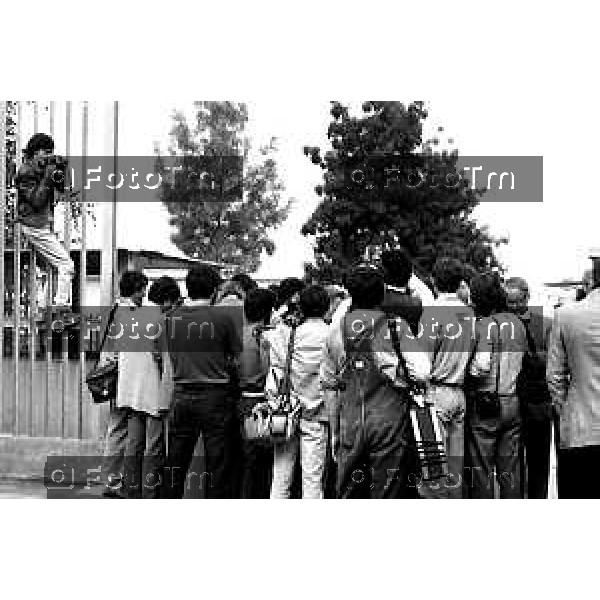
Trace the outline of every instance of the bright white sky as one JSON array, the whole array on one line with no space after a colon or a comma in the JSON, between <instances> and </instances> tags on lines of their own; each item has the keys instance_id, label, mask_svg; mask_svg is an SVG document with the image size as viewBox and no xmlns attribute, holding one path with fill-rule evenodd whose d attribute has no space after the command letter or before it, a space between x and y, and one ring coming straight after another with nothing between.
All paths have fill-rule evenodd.
<instances>
[{"instance_id":1,"label":"bright white sky","mask_svg":"<svg viewBox=\"0 0 600 600\"><path fill-rule=\"evenodd\" d=\"M544 155L544 203L503 204L483 203L476 213L481 222L491 225L492 232L509 235L510 243L500 253L511 274L522 275L534 284L566 278L577 278L588 265L587 252L589 246L600 246L593 190L582 174L578 177L568 172L566 165L572 164L572 157L566 156L570 127L581 127L566 117L559 119L554 114L566 114L530 91L529 98L515 96L512 102L499 95L470 103L463 97L451 96L429 101L428 132L434 132L439 124L445 128L442 139L452 138L461 155L467 156ZM302 262L312 260L311 242L300 234L300 228L317 204L314 186L321 181L321 171L302 154L303 145L327 146L326 131L330 118L328 101L291 96L285 99L274 98L248 102L250 119L248 131L255 145L266 143L271 135L279 139L278 163L281 177L286 187L286 195L298 201L290 217L272 236L278 248L273 256L264 258L257 277L281 277L302 275ZM151 155L156 141L166 148L173 109L192 110L192 101L155 102L120 101L119 155ZM166 210L157 202L145 204L123 203L119 206L118 244L172 252ZM90 113L97 115L89 133L98 148L90 147L89 155L102 154L101 123L106 123L106 103L96 102L90 105ZM580 148L579 157L593 152L593 135L589 136L590 149ZM57 142L59 150L61 125L59 115L56 122ZM72 153L77 154L78 142L72 143Z\"/></svg>"}]
</instances>

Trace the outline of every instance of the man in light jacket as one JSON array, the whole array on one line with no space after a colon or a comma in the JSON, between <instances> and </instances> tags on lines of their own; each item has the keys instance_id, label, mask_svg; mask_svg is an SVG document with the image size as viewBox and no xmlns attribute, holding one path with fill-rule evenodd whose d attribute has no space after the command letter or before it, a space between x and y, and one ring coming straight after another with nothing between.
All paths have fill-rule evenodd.
<instances>
[{"instance_id":1,"label":"man in light jacket","mask_svg":"<svg viewBox=\"0 0 600 600\"><path fill-rule=\"evenodd\" d=\"M600 483L596 475L600 458L600 281L594 280L594 286L585 299L573 305L564 306L556 310L548 348L547 381L554 406L559 416L560 428L558 459L558 498L600 498Z\"/></svg>"}]
</instances>

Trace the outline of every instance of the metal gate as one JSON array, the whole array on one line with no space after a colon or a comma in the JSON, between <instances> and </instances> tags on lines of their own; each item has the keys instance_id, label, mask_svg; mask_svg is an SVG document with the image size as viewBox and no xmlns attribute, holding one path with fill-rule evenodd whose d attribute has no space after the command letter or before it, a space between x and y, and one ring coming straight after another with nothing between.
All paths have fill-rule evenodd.
<instances>
[{"instance_id":1,"label":"metal gate","mask_svg":"<svg viewBox=\"0 0 600 600\"><path fill-rule=\"evenodd\" d=\"M53 320L52 304L53 300L52 277L47 275L45 285L45 310L39 308L41 287L37 255L21 234L21 226L10 218L16 214L17 195L15 185L15 176L21 163L23 145L32 134L42 130L55 138L55 152L69 158L73 150L73 139L80 141L82 176L85 172L88 153L89 115L88 103L48 103L0 101L0 257L0 296L2 303L0 330L0 457L7 442L18 453L14 440L40 448L40 452L64 451L64 444L52 445L51 441L87 441L97 443L101 436L107 408L93 405L84 383L85 374L91 366L96 335L80 336L78 331L61 330ZM85 301L87 281L87 192L82 188L77 200L81 205L81 214L74 220L67 205L57 207L55 214L61 219L64 245L75 260L76 273L73 285L77 285L80 303ZM114 229L108 239L112 240L112 246L101 249L108 260L102 260L103 278L110 281L110 297L103 300L108 306L114 299L116 268L116 237ZM118 105L115 101L111 126L116 161L118 132ZM72 232L79 231L80 239L72 252ZM115 212L113 206L112 228L116 229ZM56 126L59 122L64 128L61 133Z\"/></svg>"}]
</instances>

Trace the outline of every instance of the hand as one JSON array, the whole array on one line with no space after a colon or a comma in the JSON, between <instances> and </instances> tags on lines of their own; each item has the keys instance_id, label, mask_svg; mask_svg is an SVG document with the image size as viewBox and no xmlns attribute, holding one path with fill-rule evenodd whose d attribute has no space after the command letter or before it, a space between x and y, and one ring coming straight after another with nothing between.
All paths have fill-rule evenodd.
<instances>
[{"instance_id":1,"label":"hand","mask_svg":"<svg viewBox=\"0 0 600 600\"><path fill-rule=\"evenodd\" d=\"M260 417L264 416L270 412L271 412L271 408L268 402L258 402L252 409L252 414L257 416Z\"/></svg>"},{"instance_id":2,"label":"hand","mask_svg":"<svg viewBox=\"0 0 600 600\"><path fill-rule=\"evenodd\" d=\"M331 438L331 444L332 458L335 463L339 462L338 461L339 448L340 444L339 435L332 433Z\"/></svg>"}]
</instances>

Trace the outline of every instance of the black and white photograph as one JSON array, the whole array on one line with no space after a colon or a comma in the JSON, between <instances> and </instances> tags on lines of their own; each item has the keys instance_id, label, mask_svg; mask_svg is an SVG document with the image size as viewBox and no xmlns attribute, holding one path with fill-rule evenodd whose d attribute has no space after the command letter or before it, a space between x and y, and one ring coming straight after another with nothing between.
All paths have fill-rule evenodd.
<instances>
[{"instance_id":1,"label":"black and white photograph","mask_svg":"<svg viewBox=\"0 0 600 600\"><path fill-rule=\"evenodd\" d=\"M508 4L495 11L480 4L422 9L414 5L288 7L261 6L128 8L88 7L84 24L47 16L30 31L23 14L5 22L20 25L3 44L4 81L0 89L0 494L1 513L64 530L67 552L89 556L101 536L110 544L92 559L113 574L129 569L113 548L136 547L144 563L175 559L175 568L193 569L193 546L230 561L212 574L219 598L228 579L251 579L241 593L268 594L269 562L290 570L276 595L343 593L334 584L353 559L328 560L360 547L382 570L393 569L396 542L430 565L441 581L461 573L447 562L467 555L484 562L496 529L514 547L511 531L552 554L563 512L582 533L594 519L583 501L600 499L600 249L594 177L598 135L594 18L577 2L571 7ZM487 557L501 572L506 550ZM26 529L16 529L16 542L26 554ZM308 581L317 564L326 584ZM134 500L83 505L70 500ZM344 502L340 500L403 500L398 503ZM130 573L155 567L132 562ZM492 505L470 500L517 500ZM369 594L366 579L353 592ZM392 592L382 580L374 593ZM153 595L170 593L163 581ZM323 502L272 503L280 499ZM416 500L462 501L424 504Z\"/></svg>"}]
</instances>

